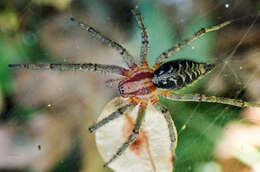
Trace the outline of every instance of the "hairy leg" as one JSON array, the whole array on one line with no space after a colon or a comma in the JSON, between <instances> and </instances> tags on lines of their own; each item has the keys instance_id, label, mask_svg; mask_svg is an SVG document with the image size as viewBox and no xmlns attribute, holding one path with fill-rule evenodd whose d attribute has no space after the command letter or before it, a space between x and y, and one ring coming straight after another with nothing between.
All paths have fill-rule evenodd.
<instances>
[{"instance_id":1,"label":"hairy leg","mask_svg":"<svg viewBox=\"0 0 260 172\"><path fill-rule=\"evenodd\" d=\"M149 46L148 34L147 34L146 30L142 17L140 13L136 13L133 9L132 12L135 16L138 24L141 30L141 38L142 43L141 47L140 56L141 63L143 63L147 62L147 61Z\"/></svg>"},{"instance_id":2,"label":"hairy leg","mask_svg":"<svg viewBox=\"0 0 260 172\"><path fill-rule=\"evenodd\" d=\"M129 104L126 105L122 104L117 110L105 118L95 124L90 127L89 126L89 130L91 133L95 131L99 128L103 126L113 120L123 115L125 112L131 105Z\"/></svg>"},{"instance_id":3,"label":"hairy leg","mask_svg":"<svg viewBox=\"0 0 260 172\"><path fill-rule=\"evenodd\" d=\"M84 63L82 64L9 64L8 67L16 69L20 69L37 70L55 70L62 71L75 70L73 71L80 70L86 70L98 72L115 74L122 75L123 75L124 71L128 70L124 68L119 66L113 65L94 64L92 63Z\"/></svg>"},{"instance_id":4,"label":"hairy leg","mask_svg":"<svg viewBox=\"0 0 260 172\"><path fill-rule=\"evenodd\" d=\"M248 102L241 100L226 98L213 96L209 96L198 94L177 94L168 92L164 94L161 95L164 97L171 100L176 101L183 101L200 102L206 102L215 103L226 104L235 106L240 107L260 107L260 104L257 104Z\"/></svg>"},{"instance_id":5,"label":"hairy leg","mask_svg":"<svg viewBox=\"0 0 260 172\"><path fill-rule=\"evenodd\" d=\"M203 28L196 32L190 37L184 40L178 44L174 46L166 51L164 51L160 56L156 58L155 66L161 65L159 64L163 62L163 61L177 52L187 45L191 42L197 39L205 34L205 33L214 31L218 30L231 23L233 21L227 21L225 22L211 27Z\"/></svg>"},{"instance_id":6,"label":"hairy leg","mask_svg":"<svg viewBox=\"0 0 260 172\"><path fill-rule=\"evenodd\" d=\"M104 164L104 168L105 167L107 166L123 153L130 145L132 143L135 141L139 133L140 128L142 123L145 116L145 109L147 108L141 108L141 107L140 105L138 113L134 127L133 131L132 132L128 138L123 144L112 157L109 161Z\"/></svg>"},{"instance_id":7,"label":"hairy leg","mask_svg":"<svg viewBox=\"0 0 260 172\"><path fill-rule=\"evenodd\" d=\"M119 53L123 58L125 62L126 62L129 67L135 66L135 64L134 57L122 46L116 42L110 39L103 35L98 31L84 23L81 22L71 17L71 21L76 22L82 30L84 30L88 31L90 35L103 43L119 52Z\"/></svg>"},{"instance_id":8,"label":"hairy leg","mask_svg":"<svg viewBox=\"0 0 260 172\"><path fill-rule=\"evenodd\" d=\"M164 116L164 117L167 122L169 132L171 143L170 148L172 152L173 157L175 157L175 151L177 144L177 131L171 116L167 108L161 104L160 103L156 103L158 104L155 104L156 109L160 111Z\"/></svg>"},{"instance_id":9,"label":"hairy leg","mask_svg":"<svg viewBox=\"0 0 260 172\"><path fill-rule=\"evenodd\" d=\"M111 87L118 86L119 82L124 78L122 76L121 78L111 79L110 79L105 82L105 86L107 87Z\"/></svg>"}]
</instances>

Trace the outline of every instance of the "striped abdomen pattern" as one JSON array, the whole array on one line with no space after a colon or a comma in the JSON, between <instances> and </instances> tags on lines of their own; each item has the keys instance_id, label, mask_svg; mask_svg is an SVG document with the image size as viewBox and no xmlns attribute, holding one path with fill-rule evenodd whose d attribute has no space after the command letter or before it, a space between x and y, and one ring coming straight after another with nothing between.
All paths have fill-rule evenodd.
<instances>
[{"instance_id":1,"label":"striped abdomen pattern","mask_svg":"<svg viewBox=\"0 0 260 172\"><path fill-rule=\"evenodd\" d=\"M173 60L175 61L170 61L163 64L156 69L153 74L152 79L152 80L154 84L157 88L168 89L180 89L197 80L202 76L206 74L212 70L212 69L216 66L212 64L200 63L189 60Z\"/></svg>"}]
</instances>

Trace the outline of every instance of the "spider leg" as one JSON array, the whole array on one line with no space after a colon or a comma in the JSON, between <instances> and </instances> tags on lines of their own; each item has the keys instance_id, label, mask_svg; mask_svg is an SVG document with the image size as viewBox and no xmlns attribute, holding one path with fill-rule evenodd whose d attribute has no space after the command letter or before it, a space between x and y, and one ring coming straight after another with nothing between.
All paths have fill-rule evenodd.
<instances>
[{"instance_id":1,"label":"spider leg","mask_svg":"<svg viewBox=\"0 0 260 172\"><path fill-rule=\"evenodd\" d=\"M235 106L240 107L260 107L260 104L258 104L247 102L242 100L226 98L213 96L208 96L200 94L182 94L184 95L178 94L167 92L166 94L162 93L161 95L166 98L175 101L183 101L200 102L206 102L215 103L226 104Z\"/></svg>"},{"instance_id":2,"label":"spider leg","mask_svg":"<svg viewBox=\"0 0 260 172\"><path fill-rule=\"evenodd\" d=\"M135 16L138 24L141 30L141 38L142 43L141 47L140 56L141 60L140 58L142 64L145 63L147 63L147 58L148 54L149 46L148 34L147 34L145 26L142 18L141 13L136 13L133 9L132 12Z\"/></svg>"},{"instance_id":3,"label":"spider leg","mask_svg":"<svg viewBox=\"0 0 260 172\"><path fill-rule=\"evenodd\" d=\"M106 81L105 82L105 86L107 87L111 87L119 85L117 84L124 78L120 77L122 78L110 79Z\"/></svg>"},{"instance_id":4,"label":"spider leg","mask_svg":"<svg viewBox=\"0 0 260 172\"><path fill-rule=\"evenodd\" d=\"M76 22L82 30L84 30L88 31L91 36L105 44L110 47L114 49L119 52L119 53L123 58L124 60L130 68L136 65L135 64L134 58L124 47L117 43L118 42L113 41L102 34L98 31L91 27L86 24L79 21L78 21L72 17L71 16L71 21Z\"/></svg>"},{"instance_id":5,"label":"spider leg","mask_svg":"<svg viewBox=\"0 0 260 172\"><path fill-rule=\"evenodd\" d=\"M171 116L167 108L163 105L159 103L156 103L155 105L156 109L160 111L164 116L164 117L167 122L170 138L171 142L170 149L172 152L173 157L175 157L175 152L177 144L177 131Z\"/></svg>"},{"instance_id":6,"label":"spider leg","mask_svg":"<svg viewBox=\"0 0 260 172\"><path fill-rule=\"evenodd\" d=\"M231 23L233 21L227 21L218 25L212 26L211 27L203 28L196 32L190 37L184 40L178 44L169 49L165 51L157 57L156 61L154 66L157 66L170 56L171 56L180 50L188 44L193 41L199 38L205 34L205 33L214 31L218 30Z\"/></svg>"},{"instance_id":7,"label":"spider leg","mask_svg":"<svg viewBox=\"0 0 260 172\"><path fill-rule=\"evenodd\" d=\"M123 144L112 157L109 161L104 164L104 167L106 167L124 152L130 145L132 143L135 141L139 133L140 128L142 123L145 116L145 109L147 108L141 108L141 106L140 105L139 109L135 124L132 132L128 138Z\"/></svg>"},{"instance_id":8,"label":"spider leg","mask_svg":"<svg viewBox=\"0 0 260 172\"><path fill-rule=\"evenodd\" d=\"M119 66L113 65L96 64L90 63L84 63L82 64L9 64L8 67L16 69L20 69L39 70L52 70L65 71L72 70L76 71L77 70L86 70L98 72L116 74L124 76L123 75L124 71L128 70L124 68Z\"/></svg>"},{"instance_id":9,"label":"spider leg","mask_svg":"<svg viewBox=\"0 0 260 172\"><path fill-rule=\"evenodd\" d=\"M127 109L131 106L130 104L124 105L124 104L122 105L114 112L110 114L110 115L103 119L98 122L90 127L89 126L89 131L92 133L93 132L99 128L103 126L113 120L123 115Z\"/></svg>"}]
</instances>

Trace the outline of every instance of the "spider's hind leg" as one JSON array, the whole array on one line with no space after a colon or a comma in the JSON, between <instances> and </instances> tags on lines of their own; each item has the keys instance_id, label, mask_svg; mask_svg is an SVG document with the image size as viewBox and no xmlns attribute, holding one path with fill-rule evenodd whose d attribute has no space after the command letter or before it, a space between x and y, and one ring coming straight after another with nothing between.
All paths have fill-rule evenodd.
<instances>
[{"instance_id":1,"label":"spider's hind leg","mask_svg":"<svg viewBox=\"0 0 260 172\"><path fill-rule=\"evenodd\" d=\"M123 144L112 157L109 161L104 164L104 167L106 167L124 152L131 144L132 143L134 142L139 134L139 131L141 127L141 125L145 116L145 110L146 108L141 106L140 104L139 109L135 124L132 132L128 138Z\"/></svg>"},{"instance_id":2,"label":"spider's hind leg","mask_svg":"<svg viewBox=\"0 0 260 172\"><path fill-rule=\"evenodd\" d=\"M225 104L240 107L242 108L247 107L260 107L260 104L257 104L241 100L237 99L233 99L221 97L212 96L208 96L200 94L179 94L168 92L162 92L161 95L166 98L175 101L181 101L198 102L205 102L214 103Z\"/></svg>"},{"instance_id":3,"label":"spider's hind leg","mask_svg":"<svg viewBox=\"0 0 260 172\"><path fill-rule=\"evenodd\" d=\"M170 149L172 153L174 159L175 155L175 151L177 144L177 131L171 116L167 108L163 105L159 103L156 103L155 106L157 110L161 112L164 116L165 120L166 120L169 132L170 140L171 140Z\"/></svg>"},{"instance_id":4,"label":"spider's hind leg","mask_svg":"<svg viewBox=\"0 0 260 172\"><path fill-rule=\"evenodd\" d=\"M91 133L95 131L99 128L103 126L113 120L123 115L124 113L125 115L125 111L132 105L128 104L121 104L116 111L112 113L108 116L98 122L90 127L89 126L89 130Z\"/></svg>"}]
</instances>

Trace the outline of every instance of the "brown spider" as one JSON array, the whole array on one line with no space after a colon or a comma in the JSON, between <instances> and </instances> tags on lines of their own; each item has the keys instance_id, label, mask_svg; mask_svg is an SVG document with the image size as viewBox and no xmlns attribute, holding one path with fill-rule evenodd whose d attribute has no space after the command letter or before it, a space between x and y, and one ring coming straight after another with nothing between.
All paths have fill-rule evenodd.
<instances>
[{"instance_id":1,"label":"brown spider","mask_svg":"<svg viewBox=\"0 0 260 172\"><path fill-rule=\"evenodd\" d=\"M78 64L10 64L9 67L18 69L22 68L36 70L58 70L62 71L69 70L87 70L112 74L116 74L122 76L119 80L118 89L121 97L110 102L114 108L110 114L103 115L102 119L99 119L97 123L90 127L88 131L93 132L112 121L128 112L135 107L138 107L137 116L132 131L124 142L103 166L107 166L126 151L126 150L136 139L139 134L142 123L145 117L147 106L154 105L157 109L164 117L167 122L169 139L171 143L169 148L174 156L177 143L177 134L176 129L167 108L160 104L158 96L162 96L168 99L175 101L213 102L216 103L227 104L240 107L246 107L250 106L255 107L260 107L260 105L247 102L241 100L224 98L212 96L207 96L199 94L187 94L183 95L174 93L168 90L175 90L183 88L189 85L211 71L215 66L211 64L200 63L189 60L175 60L164 63L163 61L178 51L191 42L204 35L205 33L217 30L231 23L231 20L218 25L201 29L195 33L189 38L176 45L162 53L157 59L154 66L150 67L147 60L148 56L149 44L147 32L140 13L133 12L141 29L142 44L141 45L140 57L141 65L138 66L133 57L126 49L116 42L106 37L93 28L81 22L76 21L73 17L71 20L77 23L81 29L89 32L89 34L106 45L118 51L128 66L128 69L114 65L94 64L90 63ZM112 82L116 80L110 80L107 82Z\"/></svg>"}]
</instances>

